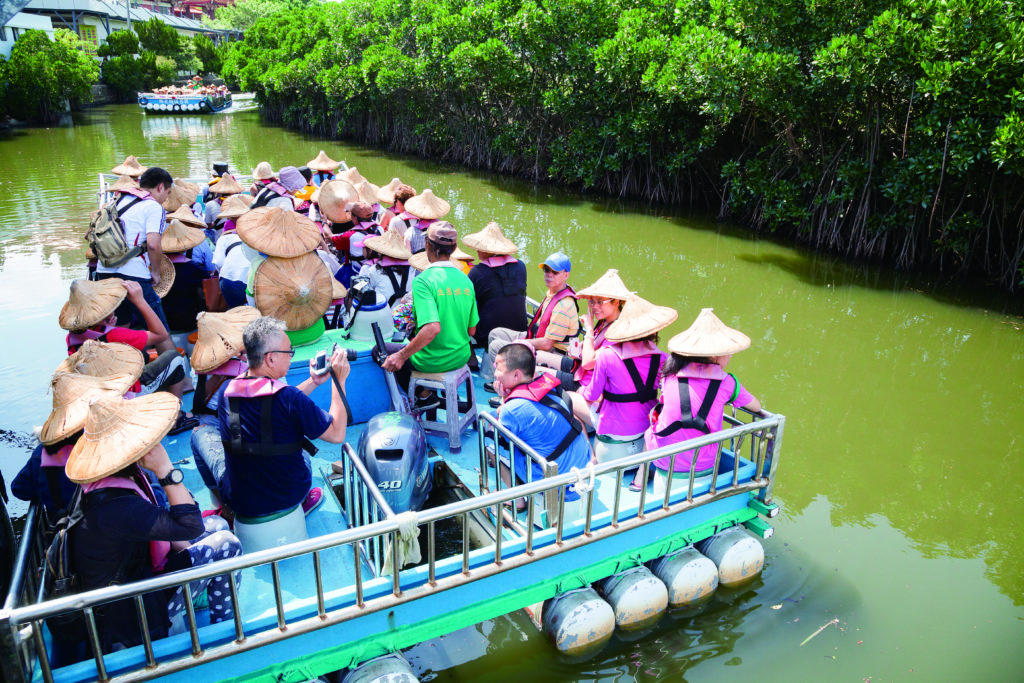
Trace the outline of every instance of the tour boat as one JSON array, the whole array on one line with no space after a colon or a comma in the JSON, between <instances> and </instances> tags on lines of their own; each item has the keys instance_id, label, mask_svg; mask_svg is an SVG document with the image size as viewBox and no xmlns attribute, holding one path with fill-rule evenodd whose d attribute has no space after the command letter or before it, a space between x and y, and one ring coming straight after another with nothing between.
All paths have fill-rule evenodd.
<instances>
[{"instance_id":1,"label":"tour boat","mask_svg":"<svg viewBox=\"0 0 1024 683\"><path fill-rule=\"evenodd\" d=\"M138 94L138 103L146 112L161 113L214 113L229 108L233 102L230 92L224 95L190 94L160 94L147 92Z\"/></svg>"}]
</instances>

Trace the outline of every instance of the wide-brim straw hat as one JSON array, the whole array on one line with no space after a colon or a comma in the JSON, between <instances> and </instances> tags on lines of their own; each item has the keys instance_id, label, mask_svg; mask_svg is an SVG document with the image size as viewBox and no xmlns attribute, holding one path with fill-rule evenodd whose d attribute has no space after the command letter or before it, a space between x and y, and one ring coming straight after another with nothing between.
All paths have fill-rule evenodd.
<instances>
[{"instance_id":1,"label":"wide-brim straw hat","mask_svg":"<svg viewBox=\"0 0 1024 683\"><path fill-rule=\"evenodd\" d=\"M217 183L210 186L210 192L214 194L223 195L230 195L244 193L244 188L229 174L225 173Z\"/></svg>"},{"instance_id":2,"label":"wide-brim straw hat","mask_svg":"<svg viewBox=\"0 0 1024 683\"><path fill-rule=\"evenodd\" d=\"M176 276L176 270L173 263L166 255L160 254L158 264L160 280L159 284L154 284L153 289L159 298L165 297L172 287Z\"/></svg>"},{"instance_id":3,"label":"wide-brim straw hat","mask_svg":"<svg viewBox=\"0 0 1024 683\"><path fill-rule=\"evenodd\" d=\"M156 392L128 400L116 398L94 400L89 404L83 435L74 446L65 468L68 478L75 483L83 484L97 481L111 475L136 462L154 448L176 423L181 404L178 398L168 392Z\"/></svg>"},{"instance_id":4,"label":"wide-brim straw hat","mask_svg":"<svg viewBox=\"0 0 1024 683\"><path fill-rule=\"evenodd\" d=\"M413 255L409 259L409 264L418 271L422 272L431 264L425 251L421 251ZM448 260L461 270L461 263L455 259L453 254Z\"/></svg>"},{"instance_id":5,"label":"wide-brim straw hat","mask_svg":"<svg viewBox=\"0 0 1024 683\"><path fill-rule=\"evenodd\" d=\"M332 301L336 301L344 299L346 297L348 290L342 283L335 278L332 277Z\"/></svg>"},{"instance_id":6,"label":"wide-brim straw hat","mask_svg":"<svg viewBox=\"0 0 1024 683\"><path fill-rule=\"evenodd\" d=\"M172 212L176 211L181 207L191 207L197 200L200 191L198 185L179 179L175 179L167 198L163 204L164 210Z\"/></svg>"},{"instance_id":7,"label":"wide-brim straw hat","mask_svg":"<svg viewBox=\"0 0 1024 683\"><path fill-rule=\"evenodd\" d=\"M345 215L345 206L351 202L360 201L359 194L351 184L342 180L333 179L329 181L322 183L318 191L317 202L322 216L333 222L343 222L349 219Z\"/></svg>"},{"instance_id":8,"label":"wide-brim straw hat","mask_svg":"<svg viewBox=\"0 0 1024 683\"><path fill-rule=\"evenodd\" d=\"M354 186L367 181L365 177L360 174L357 168L353 166L337 174L336 178L348 182Z\"/></svg>"},{"instance_id":9,"label":"wide-brim straw hat","mask_svg":"<svg viewBox=\"0 0 1024 683\"><path fill-rule=\"evenodd\" d=\"M467 235L462 239L465 245L478 251L498 255L510 255L518 252L518 246L504 235L500 225L492 221L487 224L484 229L479 232Z\"/></svg>"},{"instance_id":10,"label":"wide-brim straw hat","mask_svg":"<svg viewBox=\"0 0 1024 683\"><path fill-rule=\"evenodd\" d=\"M363 181L353 184L353 186L359 196L360 200L368 204L372 205L379 202L377 198L380 188L367 181L363 180Z\"/></svg>"},{"instance_id":11,"label":"wide-brim straw hat","mask_svg":"<svg viewBox=\"0 0 1024 683\"><path fill-rule=\"evenodd\" d=\"M398 188L402 183L399 178L395 177L386 185L380 188L378 192L377 199L381 204L392 205L394 202L394 198Z\"/></svg>"},{"instance_id":12,"label":"wide-brim straw hat","mask_svg":"<svg viewBox=\"0 0 1024 683\"><path fill-rule=\"evenodd\" d=\"M712 308L704 308L690 327L670 339L667 346L670 352L684 356L692 356L709 358L734 354L750 347L751 341L747 335L726 325L714 314Z\"/></svg>"},{"instance_id":13,"label":"wide-brim straw hat","mask_svg":"<svg viewBox=\"0 0 1024 683\"><path fill-rule=\"evenodd\" d=\"M451 260L456 261L473 261L476 257L473 256L464 251L460 248L457 245L450 257Z\"/></svg>"},{"instance_id":14,"label":"wide-brim straw hat","mask_svg":"<svg viewBox=\"0 0 1024 683\"><path fill-rule=\"evenodd\" d=\"M411 251L406 247L403 236L396 230L388 229L383 236L374 236L366 239L363 243L364 247L391 258L399 260L409 260L412 255Z\"/></svg>"},{"instance_id":15,"label":"wide-brim straw hat","mask_svg":"<svg viewBox=\"0 0 1024 683\"><path fill-rule=\"evenodd\" d=\"M253 285L257 308L265 315L284 321L287 329L292 331L305 329L311 325L327 311L333 299L332 275L317 253L309 253L295 258L268 258L258 266Z\"/></svg>"},{"instance_id":16,"label":"wide-brim straw hat","mask_svg":"<svg viewBox=\"0 0 1024 683\"><path fill-rule=\"evenodd\" d=\"M70 372L97 377L106 377L124 374L130 376L133 383L139 379L144 368L145 361L139 350L127 344L102 342L95 340L86 340L81 346L78 351L64 359L56 369L55 374Z\"/></svg>"},{"instance_id":17,"label":"wide-brim straw hat","mask_svg":"<svg viewBox=\"0 0 1024 683\"><path fill-rule=\"evenodd\" d=\"M578 291L576 297L589 298L606 298L618 300L628 300L634 293L629 290L619 276L617 269L608 269L598 280L591 285Z\"/></svg>"},{"instance_id":18,"label":"wide-brim straw hat","mask_svg":"<svg viewBox=\"0 0 1024 683\"><path fill-rule=\"evenodd\" d=\"M139 189L138 182L130 176L126 175L120 175L117 181L107 187L107 191L118 191L135 190Z\"/></svg>"},{"instance_id":19,"label":"wide-brim straw hat","mask_svg":"<svg viewBox=\"0 0 1024 683\"><path fill-rule=\"evenodd\" d=\"M320 150L318 156L306 163L306 166L315 171L334 172L341 163L328 157L324 150Z\"/></svg>"},{"instance_id":20,"label":"wide-brim straw hat","mask_svg":"<svg viewBox=\"0 0 1024 683\"><path fill-rule=\"evenodd\" d=\"M190 357L191 367L198 373L207 373L223 365L244 350L243 331L246 325L260 317L260 311L253 306L239 306L222 313L202 312L197 315L198 337Z\"/></svg>"},{"instance_id":21,"label":"wide-brim straw hat","mask_svg":"<svg viewBox=\"0 0 1024 683\"><path fill-rule=\"evenodd\" d=\"M100 323L113 313L125 298L128 293L119 277L95 281L80 279L71 282L69 299L62 308L59 317L59 324L62 329L73 331L84 330Z\"/></svg>"},{"instance_id":22,"label":"wide-brim straw hat","mask_svg":"<svg viewBox=\"0 0 1024 683\"><path fill-rule=\"evenodd\" d=\"M428 188L421 193L409 199L404 205L407 212L421 219L428 220L437 220L447 215L450 210L450 204L446 201L438 197Z\"/></svg>"},{"instance_id":23,"label":"wide-brim straw hat","mask_svg":"<svg viewBox=\"0 0 1024 683\"><path fill-rule=\"evenodd\" d=\"M197 246L205 240L206 236L203 230L188 226L178 219L173 219L165 230L161 237L161 248L164 253L179 253L184 252Z\"/></svg>"},{"instance_id":24,"label":"wide-brim straw hat","mask_svg":"<svg viewBox=\"0 0 1024 683\"><path fill-rule=\"evenodd\" d=\"M265 180L275 178L276 176L269 162L263 161L258 163L252 173L253 180Z\"/></svg>"},{"instance_id":25,"label":"wide-brim straw hat","mask_svg":"<svg viewBox=\"0 0 1024 683\"><path fill-rule=\"evenodd\" d=\"M173 212L167 214L166 219L168 223L174 220L179 221L185 225L200 229L205 229L206 225L203 220L195 216L187 206L181 205Z\"/></svg>"},{"instance_id":26,"label":"wide-brim straw hat","mask_svg":"<svg viewBox=\"0 0 1024 683\"><path fill-rule=\"evenodd\" d=\"M218 214L218 218L225 219L236 219L249 211L251 205L256 198L247 194L236 194L225 199Z\"/></svg>"},{"instance_id":27,"label":"wide-brim straw hat","mask_svg":"<svg viewBox=\"0 0 1024 683\"><path fill-rule=\"evenodd\" d=\"M260 207L247 212L239 218L236 224L237 234L244 243L256 250L270 256L285 258L294 258L315 250L321 241L321 232L314 222L298 213L277 207Z\"/></svg>"},{"instance_id":28,"label":"wide-brim straw hat","mask_svg":"<svg viewBox=\"0 0 1024 683\"><path fill-rule=\"evenodd\" d=\"M619 343L644 338L656 333L672 324L678 318L678 313L670 307L656 305L636 295L631 295L627 300L617 319L609 326L605 333L605 338L614 343Z\"/></svg>"},{"instance_id":29,"label":"wide-brim straw hat","mask_svg":"<svg viewBox=\"0 0 1024 683\"><path fill-rule=\"evenodd\" d=\"M142 165L134 155L129 155L122 163L114 167L111 171L112 174L121 175L126 175L135 179L140 176L148 169Z\"/></svg>"},{"instance_id":30,"label":"wide-brim straw hat","mask_svg":"<svg viewBox=\"0 0 1024 683\"><path fill-rule=\"evenodd\" d=\"M131 375L123 374L106 377L99 377L71 372L61 372L54 375L51 381L51 388L53 395L53 409L41 429L39 439L46 446L62 440L83 429L88 411L88 401L105 398L115 398L123 395L131 387L135 380Z\"/></svg>"}]
</instances>

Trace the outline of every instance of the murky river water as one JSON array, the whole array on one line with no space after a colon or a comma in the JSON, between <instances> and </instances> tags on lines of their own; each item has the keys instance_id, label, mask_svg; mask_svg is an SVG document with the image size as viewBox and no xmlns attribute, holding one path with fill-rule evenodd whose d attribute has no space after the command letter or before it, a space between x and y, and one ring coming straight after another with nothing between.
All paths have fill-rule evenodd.
<instances>
[{"instance_id":1,"label":"murky river water","mask_svg":"<svg viewBox=\"0 0 1024 683\"><path fill-rule=\"evenodd\" d=\"M573 257L573 284L584 287L609 267L617 267L628 285L647 298L680 310L680 320L667 334L682 330L705 305L755 341L729 366L770 410L789 416L776 496L782 507L761 581L736 593L721 592L699 616L671 615L637 642L616 642L585 664L564 664L521 614L489 621L407 653L425 680L507 680L526 675L535 680L701 680L725 677L776 680L1020 680L1024 675L1024 462L1024 324L1022 299L938 285L795 250L673 210L635 206L299 136L261 123L254 112L202 117L146 117L133 106L98 108L75 118L73 127L0 132L0 430L0 464L8 483L27 455L22 440L49 412L48 377L65 352L57 319L70 280L83 274L83 233L95 203L96 176L131 154L178 175L202 176L216 159L246 171L263 159L274 165L302 164L322 147L380 185L397 175L419 189L429 187L452 203L451 221L465 233L496 219L521 246L521 255L532 264L559 247ZM534 267L530 293L539 297L544 286ZM832 618L839 620L801 647L801 642Z\"/></svg>"}]
</instances>

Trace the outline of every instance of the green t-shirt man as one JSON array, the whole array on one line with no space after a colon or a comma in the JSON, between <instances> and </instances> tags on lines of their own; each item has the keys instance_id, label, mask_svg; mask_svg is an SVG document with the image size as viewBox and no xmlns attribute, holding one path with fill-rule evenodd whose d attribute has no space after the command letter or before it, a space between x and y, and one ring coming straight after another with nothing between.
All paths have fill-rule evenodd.
<instances>
[{"instance_id":1,"label":"green t-shirt man","mask_svg":"<svg viewBox=\"0 0 1024 683\"><path fill-rule=\"evenodd\" d=\"M419 372L445 372L459 368L466 364L470 356L470 340L468 329L476 326L479 322L474 287L469 278L449 260L432 263L412 281L413 309L418 331L424 325L435 322L440 323L440 332L427 346L411 356L411 363Z\"/></svg>"}]
</instances>

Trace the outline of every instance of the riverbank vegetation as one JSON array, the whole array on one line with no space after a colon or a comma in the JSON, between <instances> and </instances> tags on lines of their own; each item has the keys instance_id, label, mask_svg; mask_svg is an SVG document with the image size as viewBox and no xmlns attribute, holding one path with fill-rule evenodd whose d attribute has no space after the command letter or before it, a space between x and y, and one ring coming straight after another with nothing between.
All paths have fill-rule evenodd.
<instances>
[{"instance_id":1,"label":"riverbank vegetation","mask_svg":"<svg viewBox=\"0 0 1024 683\"><path fill-rule=\"evenodd\" d=\"M7 60L0 56L0 123L7 117L33 123L50 124L59 120L68 107L76 108L92 100L91 87L99 77L99 68L95 61L83 52L83 44L77 35L65 29L57 29L52 40L43 30L26 30L15 43Z\"/></svg>"},{"instance_id":2,"label":"riverbank vegetation","mask_svg":"<svg viewBox=\"0 0 1024 683\"><path fill-rule=\"evenodd\" d=\"M1011 289L1021 287L1024 207L1024 26L1014 4L993 0L678 0L674 3L639 0L349 0L344 3L292 7L255 23L225 57L224 77L253 92L268 120L321 135L337 136L398 151L645 200L705 207L758 229L784 233L812 246L908 268L935 267L947 273L972 273Z\"/></svg>"},{"instance_id":3,"label":"riverbank vegetation","mask_svg":"<svg viewBox=\"0 0 1024 683\"><path fill-rule=\"evenodd\" d=\"M137 22L131 30L113 31L96 53L104 59L102 67L102 81L112 89L116 98L120 100L134 99L137 93L173 83L179 73L219 72L222 66L220 55L209 38L200 34L190 37L179 34L174 28L154 17L145 22Z\"/></svg>"}]
</instances>

